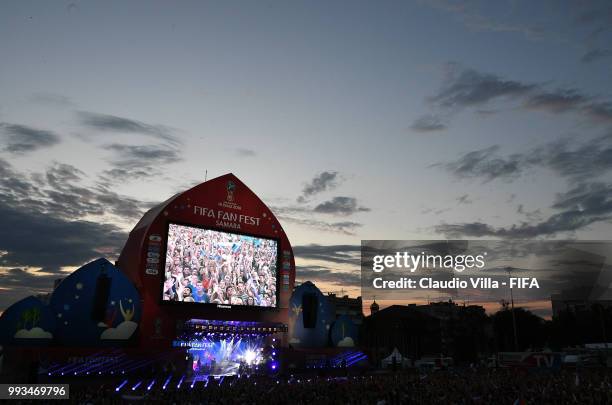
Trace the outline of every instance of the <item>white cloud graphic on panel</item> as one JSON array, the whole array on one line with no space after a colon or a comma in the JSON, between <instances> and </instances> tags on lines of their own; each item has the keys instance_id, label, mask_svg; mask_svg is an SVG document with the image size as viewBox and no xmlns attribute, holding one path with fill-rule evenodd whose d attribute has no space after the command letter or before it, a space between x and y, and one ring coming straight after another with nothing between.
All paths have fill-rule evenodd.
<instances>
[{"instance_id":1,"label":"white cloud graphic on panel","mask_svg":"<svg viewBox=\"0 0 612 405\"><path fill-rule=\"evenodd\" d=\"M354 342L352 338L347 336L348 337L345 337L341 340L338 342L337 346L340 347L354 347Z\"/></svg>"},{"instance_id":2,"label":"white cloud graphic on panel","mask_svg":"<svg viewBox=\"0 0 612 405\"><path fill-rule=\"evenodd\" d=\"M24 329L20 329L15 333L14 338L21 339L52 339L53 335L49 332L46 331L39 327L35 327L28 330Z\"/></svg>"},{"instance_id":3,"label":"white cloud graphic on panel","mask_svg":"<svg viewBox=\"0 0 612 405\"><path fill-rule=\"evenodd\" d=\"M124 321L118 324L116 328L109 328L103 331L99 339L106 340L126 340L130 338L136 329L138 325L136 322L131 321L134 315L134 305L131 309L125 310L123 307L121 299L119 303L121 313L124 319Z\"/></svg>"}]
</instances>

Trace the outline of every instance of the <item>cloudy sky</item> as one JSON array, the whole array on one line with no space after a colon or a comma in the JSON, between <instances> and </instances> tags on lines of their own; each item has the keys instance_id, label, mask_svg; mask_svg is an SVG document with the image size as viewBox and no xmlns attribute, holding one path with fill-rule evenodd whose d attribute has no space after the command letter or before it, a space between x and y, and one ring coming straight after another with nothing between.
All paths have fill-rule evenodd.
<instances>
[{"instance_id":1,"label":"cloudy sky","mask_svg":"<svg viewBox=\"0 0 612 405\"><path fill-rule=\"evenodd\" d=\"M422 1L354 1L178 2L3 1L0 6L0 311L31 292L47 291L55 278L96 257L116 258L128 232L146 208L208 178L233 172L263 198L279 217L296 251L299 280L312 279L324 290L359 294L359 246L361 239L526 238L557 239L610 239L612 210L612 6L609 2L521 1Z\"/></svg>"}]
</instances>

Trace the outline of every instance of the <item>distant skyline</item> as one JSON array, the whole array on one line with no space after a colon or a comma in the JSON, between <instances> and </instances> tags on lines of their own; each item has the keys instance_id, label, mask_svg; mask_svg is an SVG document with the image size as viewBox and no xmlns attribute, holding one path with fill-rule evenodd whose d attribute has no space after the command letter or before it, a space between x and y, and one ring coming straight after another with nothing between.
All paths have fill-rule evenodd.
<instances>
[{"instance_id":1,"label":"distant skyline","mask_svg":"<svg viewBox=\"0 0 612 405\"><path fill-rule=\"evenodd\" d=\"M324 291L344 291L353 296L359 295L359 248L361 239L520 238L609 240L612 230L612 8L611 2L515 1L506 2L423 0L418 1L256 2L69 1L63 2L7 1L0 3L0 273L0 311L29 294L50 291L53 281L98 256L114 261L132 227L149 207L209 178L233 172L274 210L295 249L298 280L312 280Z\"/></svg>"}]
</instances>

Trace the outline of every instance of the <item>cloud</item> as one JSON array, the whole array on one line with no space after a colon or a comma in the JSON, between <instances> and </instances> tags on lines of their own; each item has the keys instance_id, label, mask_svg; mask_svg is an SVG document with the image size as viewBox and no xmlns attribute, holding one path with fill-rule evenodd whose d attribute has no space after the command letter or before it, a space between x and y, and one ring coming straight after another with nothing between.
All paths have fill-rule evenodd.
<instances>
[{"instance_id":1,"label":"cloud","mask_svg":"<svg viewBox=\"0 0 612 405\"><path fill-rule=\"evenodd\" d=\"M582 108L583 114L592 120L598 123L611 124L612 122L612 102L593 102L588 105Z\"/></svg>"},{"instance_id":2,"label":"cloud","mask_svg":"<svg viewBox=\"0 0 612 405\"><path fill-rule=\"evenodd\" d=\"M352 197L338 196L330 200L319 204L314 208L314 212L319 213L347 216L359 212L367 212L371 210L365 207L359 206L356 198Z\"/></svg>"},{"instance_id":3,"label":"cloud","mask_svg":"<svg viewBox=\"0 0 612 405\"><path fill-rule=\"evenodd\" d=\"M581 24L591 25L592 24L603 24L607 25L612 23L612 7L607 5L602 7L598 6L591 8L580 13L576 19L577 22Z\"/></svg>"},{"instance_id":4,"label":"cloud","mask_svg":"<svg viewBox=\"0 0 612 405\"><path fill-rule=\"evenodd\" d=\"M354 235L356 229L362 227L362 224L354 221L341 221L331 222L320 220L313 218L314 214L316 214L311 207L303 206L270 206L270 208L279 220L288 222L303 226L309 227L319 231L339 233L347 235Z\"/></svg>"},{"instance_id":5,"label":"cloud","mask_svg":"<svg viewBox=\"0 0 612 405\"><path fill-rule=\"evenodd\" d=\"M155 202L146 202L118 194L104 187L100 186L96 188L95 200L107 208L107 211L119 217L127 219L137 219L141 217L145 211L155 205Z\"/></svg>"},{"instance_id":6,"label":"cloud","mask_svg":"<svg viewBox=\"0 0 612 405\"><path fill-rule=\"evenodd\" d=\"M298 198L298 202L305 202L310 197L314 195L318 194L322 192L331 190L337 187L340 179L338 172L334 171L325 171L315 176L310 182L309 182L303 187L302 195Z\"/></svg>"},{"instance_id":7,"label":"cloud","mask_svg":"<svg viewBox=\"0 0 612 405\"><path fill-rule=\"evenodd\" d=\"M456 224L442 224L435 227L436 232L443 234L449 237L488 237L511 238L529 238L554 236L559 233L573 232L600 221L608 221L612 219L612 185L601 183L583 183L565 193L559 194L551 208L560 211L539 222L522 223L506 227L496 227L480 222L476 222Z\"/></svg>"},{"instance_id":8,"label":"cloud","mask_svg":"<svg viewBox=\"0 0 612 405\"><path fill-rule=\"evenodd\" d=\"M473 202L469 197L469 196L467 193L456 198L458 204L472 204Z\"/></svg>"},{"instance_id":9,"label":"cloud","mask_svg":"<svg viewBox=\"0 0 612 405\"><path fill-rule=\"evenodd\" d=\"M499 154L500 147L496 145L490 147L469 152L454 161L434 164L433 167L442 167L458 178L479 178L486 182L496 179L513 180L532 168L543 168L548 169L560 176L574 182L589 178L596 178L604 175L612 169L612 136L603 136L580 143L568 139L546 143L526 153L516 153L505 156Z\"/></svg>"},{"instance_id":10,"label":"cloud","mask_svg":"<svg viewBox=\"0 0 612 405\"><path fill-rule=\"evenodd\" d=\"M446 125L442 122L441 118L435 115L429 114L420 117L411 125L411 129L415 131L425 133L441 131L447 129Z\"/></svg>"},{"instance_id":11,"label":"cloud","mask_svg":"<svg viewBox=\"0 0 612 405\"><path fill-rule=\"evenodd\" d=\"M480 178L486 181L497 179L514 179L532 168L541 168L549 170L566 179L570 187L567 192L558 194L551 207L554 213L545 218L539 209L528 213L520 204L516 212L526 216L528 222L523 222L505 227L495 227L480 221L456 224L442 224L435 227L436 231L450 237L484 237L517 238L550 237L560 233L572 233L598 222L612 220L612 184L602 181L607 179L612 168L612 136L608 135L578 143L571 139L556 141L544 144L526 153L498 156L499 147L495 146L467 153L454 162L439 164L455 176L461 178Z\"/></svg>"},{"instance_id":12,"label":"cloud","mask_svg":"<svg viewBox=\"0 0 612 405\"><path fill-rule=\"evenodd\" d=\"M525 84L517 81L505 80L496 75L483 73L477 71L472 69L464 69L455 64L448 64L447 75L445 84L439 92L429 99L435 105L446 108L459 108L482 105L497 98L514 98L522 96L534 90L537 86L530 84Z\"/></svg>"},{"instance_id":13,"label":"cloud","mask_svg":"<svg viewBox=\"0 0 612 405\"><path fill-rule=\"evenodd\" d=\"M52 188L42 190L38 202L45 202L41 207L47 213L64 218L79 218L88 215L96 215L113 214L125 219L135 219L141 216L144 210L148 208L151 204L118 194L102 184L87 187L83 187L76 184L82 180L85 174L73 166L60 163L56 163L46 171L47 184Z\"/></svg>"},{"instance_id":14,"label":"cloud","mask_svg":"<svg viewBox=\"0 0 612 405\"><path fill-rule=\"evenodd\" d=\"M122 220L139 218L150 204L120 195L101 185L81 186L80 182L87 176L74 166L56 162L43 173L29 175L15 170L7 161L0 159L0 216L2 223L0 230L0 267L9 267L5 270L0 270L0 285L7 288L0 292L0 310L25 296L51 291L54 280L65 274L60 271L61 267L79 266L99 257L111 258L118 254L128 234L113 224L90 220L98 216L114 215ZM41 268L43 271L32 271L27 268Z\"/></svg>"},{"instance_id":15,"label":"cloud","mask_svg":"<svg viewBox=\"0 0 612 405\"><path fill-rule=\"evenodd\" d=\"M7 252L0 257L0 266L7 267L15 266L40 267L49 272L58 272L60 267L69 266L79 266L95 258L117 252L126 239L126 234L113 225L80 220L72 221L58 218L40 213L7 206L4 202L0 202L0 218L3 218L3 228L0 232L0 251Z\"/></svg>"},{"instance_id":16,"label":"cloud","mask_svg":"<svg viewBox=\"0 0 612 405\"><path fill-rule=\"evenodd\" d=\"M56 163L46 172L46 177L49 184L55 187L60 188L64 185L69 182L75 181L79 181L84 175L84 173L75 167L71 165L60 163Z\"/></svg>"},{"instance_id":17,"label":"cloud","mask_svg":"<svg viewBox=\"0 0 612 405\"><path fill-rule=\"evenodd\" d=\"M236 148L235 151L236 155L240 157L252 157L256 156L256 152L254 150L246 148Z\"/></svg>"},{"instance_id":18,"label":"cloud","mask_svg":"<svg viewBox=\"0 0 612 405\"><path fill-rule=\"evenodd\" d=\"M113 152L113 157L111 161L114 167L104 172L105 176L110 179L119 179L123 181L158 175L161 171L161 166L181 161L182 157L178 149L172 146L166 145L128 145L115 143L106 146L106 149Z\"/></svg>"},{"instance_id":19,"label":"cloud","mask_svg":"<svg viewBox=\"0 0 612 405\"><path fill-rule=\"evenodd\" d=\"M590 96L575 89L563 89L547 90L543 84L526 83L505 79L493 74L479 72L473 69L464 68L454 63L448 63L443 87L435 94L427 99L429 103L438 113L423 116L431 118L420 118L421 122L415 122L413 129L421 128L425 131L440 129L438 124L447 127L447 123L442 123L438 117L442 115L448 118L466 108L475 108L476 113L482 115L490 112L490 104L497 100L509 100L516 101L521 108L531 111L541 111L558 114L573 113L583 117L592 123L599 124L612 124L612 103L594 96Z\"/></svg>"},{"instance_id":20,"label":"cloud","mask_svg":"<svg viewBox=\"0 0 612 405\"><path fill-rule=\"evenodd\" d=\"M4 150L10 153L23 153L30 152L44 148L53 146L59 143L61 138L52 131L38 129L27 126L7 123L0 123L0 130L4 133L6 142Z\"/></svg>"},{"instance_id":21,"label":"cloud","mask_svg":"<svg viewBox=\"0 0 612 405\"><path fill-rule=\"evenodd\" d=\"M278 210L283 212L287 217L291 216L294 221L296 220L306 224L310 222L315 223L317 228L322 222L293 216L296 214L300 215L313 213L346 216L359 212L370 211L369 208L358 206L357 199L353 197L337 196L330 200L319 203L312 209L303 206L293 207L279 207ZM323 192L335 189L341 179L337 171L325 171L315 176L309 183L304 186L301 195L297 198L297 202L301 204L306 203L313 196ZM343 229L354 228L361 225L353 222L339 222L332 225Z\"/></svg>"},{"instance_id":22,"label":"cloud","mask_svg":"<svg viewBox=\"0 0 612 405\"><path fill-rule=\"evenodd\" d=\"M329 283L343 286L344 287L360 287L361 279L359 271L353 272L340 271L322 266L298 266L296 273L299 280L302 281L311 281L315 283Z\"/></svg>"},{"instance_id":23,"label":"cloud","mask_svg":"<svg viewBox=\"0 0 612 405\"><path fill-rule=\"evenodd\" d=\"M540 221L542 217L542 213L540 209L537 209L533 211L526 211L524 205L520 203L517 207L516 212L519 214L524 215L527 219L527 220L531 222L535 222Z\"/></svg>"},{"instance_id":24,"label":"cloud","mask_svg":"<svg viewBox=\"0 0 612 405\"><path fill-rule=\"evenodd\" d=\"M105 147L118 155L117 161L122 165L128 166L137 165L148 162L156 164L163 164L172 163L181 160L179 153L176 149L162 145L135 145L112 144Z\"/></svg>"},{"instance_id":25,"label":"cloud","mask_svg":"<svg viewBox=\"0 0 612 405\"><path fill-rule=\"evenodd\" d=\"M486 109L478 109L480 110L475 110L475 113L480 116L482 117L486 117L494 115L500 112L498 110Z\"/></svg>"},{"instance_id":26,"label":"cloud","mask_svg":"<svg viewBox=\"0 0 612 405\"><path fill-rule=\"evenodd\" d=\"M126 181L135 180L141 178L150 177L159 174L160 172L152 167L147 167L145 168L134 166L130 167L117 167L103 171L103 180L106 185L110 186L113 180L117 180ZM184 191L184 188L180 189Z\"/></svg>"},{"instance_id":27,"label":"cloud","mask_svg":"<svg viewBox=\"0 0 612 405\"><path fill-rule=\"evenodd\" d=\"M436 215L439 215L445 212L447 212L451 210L451 208L436 208L428 207L421 210L421 214L428 214L432 213Z\"/></svg>"},{"instance_id":28,"label":"cloud","mask_svg":"<svg viewBox=\"0 0 612 405\"><path fill-rule=\"evenodd\" d=\"M586 63L590 63L604 59L606 59L612 56L612 51L607 49L594 49L585 53L581 58L581 62Z\"/></svg>"},{"instance_id":29,"label":"cloud","mask_svg":"<svg viewBox=\"0 0 612 405\"><path fill-rule=\"evenodd\" d=\"M326 245L311 244L307 245L299 245L293 247L294 255L298 258L302 259L317 260L341 264L349 264L357 266L360 266L360 261L361 245Z\"/></svg>"},{"instance_id":30,"label":"cloud","mask_svg":"<svg viewBox=\"0 0 612 405\"><path fill-rule=\"evenodd\" d=\"M593 216L608 215L612 210L612 184L608 184L600 182L582 183L564 193L558 194L552 207L557 209L572 210L577 211L586 216Z\"/></svg>"},{"instance_id":31,"label":"cloud","mask_svg":"<svg viewBox=\"0 0 612 405\"><path fill-rule=\"evenodd\" d=\"M580 180L588 178L596 178L604 174L612 169L612 137L601 137L593 139L581 144L574 144L573 142L563 141L553 142L536 149L532 154L530 160L530 164L543 166L552 170L561 176L575 180Z\"/></svg>"},{"instance_id":32,"label":"cloud","mask_svg":"<svg viewBox=\"0 0 612 405\"><path fill-rule=\"evenodd\" d=\"M479 32L489 32L516 33L521 35L530 40L541 40L547 37L557 38L558 34L546 31L543 28L522 23L502 21L484 12L486 10L477 10L476 3L465 1L441 0L429 0L424 3L436 9L452 14L451 15L468 29Z\"/></svg>"},{"instance_id":33,"label":"cloud","mask_svg":"<svg viewBox=\"0 0 612 405\"><path fill-rule=\"evenodd\" d=\"M29 98L30 101L35 103L53 106L58 107L69 107L74 105L73 101L69 97L53 93L39 92L31 95Z\"/></svg>"},{"instance_id":34,"label":"cloud","mask_svg":"<svg viewBox=\"0 0 612 405\"><path fill-rule=\"evenodd\" d=\"M306 218L303 218L280 214L279 215L275 214L279 220L282 220L300 225L309 227L321 231L339 233L352 236L355 235L355 230L363 226L361 223L351 221L329 222Z\"/></svg>"},{"instance_id":35,"label":"cloud","mask_svg":"<svg viewBox=\"0 0 612 405\"><path fill-rule=\"evenodd\" d=\"M81 171L70 165L56 163L49 168L44 175L31 177L14 170L9 163L0 158L0 215L3 225L0 229L0 252L5 252L0 257L0 267L41 267L54 272L64 266L78 266L98 257L116 253L123 244L126 234L115 225L85 220L94 216L115 215L122 219L132 219L140 217L149 204L118 194L99 185L85 187L78 185L84 175Z\"/></svg>"},{"instance_id":36,"label":"cloud","mask_svg":"<svg viewBox=\"0 0 612 405\"><path fill-rule=\"evenodd\" d=\"M552 92L540 91L526 99L522 107L533 110L541 110L558 114L563 113L572 112L580 115L592 123L597 124L608 124L612 123L612 103L608 101L604 101L600 100L596 97L592 97L581 93L574 89L562 89Z\"/></svg>"},{"instance_id":37,"label":"cloud","mask_svg":"<svg viewBox=\"0 0 612 405\"><path fill-rule=\"evenodd\" d=\"M458 178L481 178L485 183L497 178L510 179L516 178L522 172L523 168L521 164L522 156L517 154L506 157L498 157L496 153L499 149L499 146L495 145L490 147L469 152L465 154L458 159L444 164L438 163L432 166L441 166Z\"/></svg>"},{"instance_id":38,"label":"cloud","mask_svg":"<svg viewBox=\"0 0 612 405\"><path fill-rule=\"evenodd\" d=\"M104 172L102 180L108 185L117 180L126 181L147 177L156 176L162 173L161 166L182 160L181 153L179 146L183 144L175 135L175 130L162 125L154 125L122 117L83 111L77 111L77 118L82 125L98 131L109 132L139 134L151 137L164 142L154 145L133 145L118 143L112 143L104 147L114 154L110 161L114 166Z\"/></svg>"},{"instance_id":39,"label":"cloud","mask_svg":"<svg viewBox=\"0 0 612 405\"><path fill-rule=\"evenodd\" d=\"M147 135L167 142L173 145L177 145L181 144L180 140L174 136L174 130L166 126L149 124L139 121L127 118L110 115L84 111L77 111L77 117L80 123L88 128L104 132L129 133Z\"/></svg>"},{"instance_id":40,"label":"cloud","mask_svg":"<svg viewBox=\"0 0 612 405\"><path fill-rule=\"evenodd\" d=\"M16 302L28 296L48 293L52 291L55 280L62 276L59 274L45 274L40 272L28 271L24 268L11 268L4 270L0 270L0 298L0 312Z\"/></svg>"},{"instance_id":41,"label":"cloud","mask_svg":"<svg viewBox=\"0 0 612 405\"><path fill-rule=\"evenodd\" d=\"M581 94L575 89L561 89L553 92L541 92L533 95L527 98L524 105L525 108L535 110L543 110L555 113L563 113L577 108L587 100L587 97Z\"/></svg>"}]
</instances>

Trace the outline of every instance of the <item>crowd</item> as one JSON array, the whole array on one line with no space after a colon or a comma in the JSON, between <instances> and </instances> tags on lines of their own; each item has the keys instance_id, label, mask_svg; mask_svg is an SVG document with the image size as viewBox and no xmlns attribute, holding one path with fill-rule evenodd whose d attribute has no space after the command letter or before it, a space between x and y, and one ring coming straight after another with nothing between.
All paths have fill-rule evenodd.
<instances>
[{"instance_id":1,"label":"crowd","mask_svg":"<svg viewBox=\"0 0 612 405\"><path fill-rule=\"evenodd\" d=\"M111 405L123 403L144 404L213 404L217 405L260 404L272 405L291 404L315 404L319 405L344 404L353 405L368 404L379 405L414 404L431 405L435 404L454 405L504 404L511 405L533 404L544 405L596 405L612 403L612 372L604 369L554 372L519 371L510 369L483 369L457 372L451 371L440 371L424 374L417 373L356 376L335 378L311 376L303 376L286 379L263 376L247 378L226 378L222 381L210 379L208 383L199 380L192 389L187 381L179 389L172 383L165 389L158 383L148 391L144 383L134 392L127 386L119 392L115 392L115 385L82 389L71 387L71 403Z\"/></svg>"},{"instance_id":2,"label":"crowd","mask_svg":"<svg viewBox=\"0 0 612 405\"><path fill-rule=\"evenodd\" d=\"M196 228L174 224L170 224L167 245L163 300L168 301L194 302L233 305L238 305L272 307L276 307L276 280L277 242L272 240Z\"/></svg>"}]
</instances>

